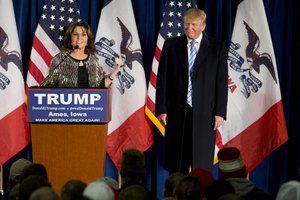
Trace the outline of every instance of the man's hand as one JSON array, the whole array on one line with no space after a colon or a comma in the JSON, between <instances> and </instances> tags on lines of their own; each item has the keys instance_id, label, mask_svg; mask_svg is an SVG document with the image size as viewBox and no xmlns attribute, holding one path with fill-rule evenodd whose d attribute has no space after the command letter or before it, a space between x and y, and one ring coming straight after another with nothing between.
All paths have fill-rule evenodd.
<instances>
[{"instance_id":1,"label":"man's hand","mask_svg":"<svg viewBox=\"0 0 300 200\"><path fill-rule=\"evenodd\" d=\"M161 114L157 117L160 122L165 126L167 125L167 115L168 114L165 113Z\"/></svg>"},{"instance_id":2,"label":"man's hand","mask_svg":"<svg viewBox=\"0 0 300 200\"><path fill-rule=\"evenodd\" d=\"M224 122L224 118L216 115L215 117L214 115L214 123L213 121L214 130L215 130L220 127L223 123Z\"/></svg>"}]
</instances>

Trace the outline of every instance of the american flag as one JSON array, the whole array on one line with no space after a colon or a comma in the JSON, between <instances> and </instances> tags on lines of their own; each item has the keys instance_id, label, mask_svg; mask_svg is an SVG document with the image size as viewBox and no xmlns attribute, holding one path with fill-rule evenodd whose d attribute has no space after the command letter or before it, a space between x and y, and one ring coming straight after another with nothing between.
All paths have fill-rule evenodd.
<instances>
[{"instance_id":1,"label":"american flag","mask_svg":"<svg viewBox=\"0 0 300 200\"><path fill-rule=\"evenodd\" d=\"M55 55L60 52L59 48L62 46L63 40L66 28L69 24L80 20L80 15L77 2L76 0L46 0L46 1L43 7L43 11L37 27L35 35L33 39L33 45L29 65L29 69L27 77L27 85L28 87L36 85L40 85L41 83L48 74L50 62Z\"/></svg>"},{"instance_id":2,"label":"american flag","mask_svg":"<svg viewBox=\"0 0 300 200\"><path fill-rule=\"evenodd\" d=\"M158 120L155 116L155 106L156 86L157 74L161 51L165 40L173 37L180 36L184 33L184 29L183 18L184 14L188 9L197 7L195 2L192 0L180 0L176 1L172 0L167 0L165 4L165 10L163 13L163 19L161 23L161 26L157 41L154 58L153 60L152 67L148 89L148 93L146 101L146 106L145 111L147 115L160 131L164 136L164 128L162 124Z\"/></svg>"}]
</instances>

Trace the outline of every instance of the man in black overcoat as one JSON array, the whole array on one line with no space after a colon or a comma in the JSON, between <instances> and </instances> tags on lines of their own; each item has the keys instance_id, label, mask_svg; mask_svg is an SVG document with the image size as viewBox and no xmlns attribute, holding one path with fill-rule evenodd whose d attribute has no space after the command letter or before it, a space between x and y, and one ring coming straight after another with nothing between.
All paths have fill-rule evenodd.
<instances>
[{"instance_id":1,"label":"man in black overcoat","mask_svg":"<svg viewBox=\"0 0 300 200\"><path fill-rule=\"evenodd\" d=\"M185 173L190 169L200 168L212 171L215 145L216 135L216 129L220 127L226 118L227 100L228 91L227 86L228 81L227 58L227 52L224 43L211 38L207 36L203 33L206 25L206 15L203 10L192 8L185 13L184 20L184 27L185 35L169 39L165 41L161 54L158 70L156 90L156 114L161 123L165 125L165 157L164 168L171 173L179 171ZM194 42L197 52L192 68L188 69L191 55L191 41ZM188 93L189 80L192 87L191 93ZM187 99L190 95L191 102Z\"/></svg>"}]
</instances>

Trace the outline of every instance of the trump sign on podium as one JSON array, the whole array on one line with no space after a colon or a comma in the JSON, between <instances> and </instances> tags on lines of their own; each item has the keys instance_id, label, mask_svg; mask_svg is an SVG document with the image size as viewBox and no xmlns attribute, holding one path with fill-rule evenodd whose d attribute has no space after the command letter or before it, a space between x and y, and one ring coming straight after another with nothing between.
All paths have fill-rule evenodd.
<instances>
[{"instance_id":1,"label":"trump sign on podium","mask_svg":"<svg viewBox=\"0 0 300 200\"><path fill-rule=\"evenodd\" d=\"M102 123L106 123L111 120L109 114L110 109L109 102L109 96L108 89L101 89L91 88L87 89L71 88L30 88L28 94L28 116L29 122L34 123Z\"/></svg>"}]
</instances>

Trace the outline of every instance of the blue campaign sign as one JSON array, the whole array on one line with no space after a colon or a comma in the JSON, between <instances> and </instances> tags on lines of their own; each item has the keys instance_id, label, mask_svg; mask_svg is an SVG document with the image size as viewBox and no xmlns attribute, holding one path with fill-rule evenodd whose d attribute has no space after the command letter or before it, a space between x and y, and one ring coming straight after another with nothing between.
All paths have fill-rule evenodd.
<instances>
[{"instance_id":1,"label":"blue campaign sign","mask_svg":"<svg viewBox=\"0 0 300 200\"><path fill-rule=\"evenodd\" d=\"M90 88L86 89L72 88L30 88L28 92L28 114L29 122L34 123L107 123L110 119L109 113L110 109L109 102L109 94L108 89L104 89Z\"/></svg>"}]
</instances>

